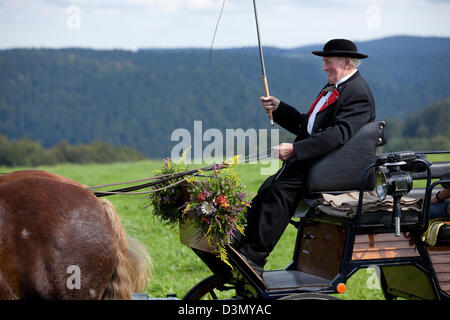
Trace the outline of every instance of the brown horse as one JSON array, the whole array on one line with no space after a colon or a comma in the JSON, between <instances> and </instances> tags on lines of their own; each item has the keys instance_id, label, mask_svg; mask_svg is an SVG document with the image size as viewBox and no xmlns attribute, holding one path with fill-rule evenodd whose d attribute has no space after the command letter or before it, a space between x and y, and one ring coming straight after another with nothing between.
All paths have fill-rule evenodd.
<instances>
[{"instance_id":1,"label":"brown horse","mask_svg":"<svg viewBox=\"0 0 450 320\"><path fill-rule=\"evenodd\" d=\"M146 286L150 270L150 260L142 245L127 237L118 216L110 202L106 200L100 200L79 183L70 179L47 172L34 170L26 170L0 175L0 299L38 298L43 299L130 299L133 292L141 292Z\"/></svg>"}]
</instances>

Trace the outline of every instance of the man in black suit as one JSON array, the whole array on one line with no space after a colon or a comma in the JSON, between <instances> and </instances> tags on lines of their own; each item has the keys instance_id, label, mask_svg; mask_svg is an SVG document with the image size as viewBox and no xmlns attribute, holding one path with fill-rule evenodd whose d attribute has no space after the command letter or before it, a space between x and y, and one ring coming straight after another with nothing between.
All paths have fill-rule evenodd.
<instances>
[{"instance_id":1,"label":"man in black suit","mask_svg":"<svg viewBox=\"0 0 450 320\"><path fill-rule=\"evenodd\" d=\"M279 158L284 161L282 168L274 175L268 178L259 189L257 194L252 201L252 206L247 213L247 225L244 237L235 241L233 245L255 271L261 275L268 256L275 246L288 224L296 207L306 191L305 187L309 169L314 162L346 143L364 124L375 120L375 101L369 88L357 69L360 60L368 56L357 52L357 47L352 41L343 39L334 39L326 43L322 51L312 51L315 55L323 57L323 71L327 73L328 83L321 91L307 114L301 114L294 108L274 97L261 97L262 104L266 111L272 111L274 121L297 136L294 143L282 143L277 147Z\"/></svg>"}]
</instances>

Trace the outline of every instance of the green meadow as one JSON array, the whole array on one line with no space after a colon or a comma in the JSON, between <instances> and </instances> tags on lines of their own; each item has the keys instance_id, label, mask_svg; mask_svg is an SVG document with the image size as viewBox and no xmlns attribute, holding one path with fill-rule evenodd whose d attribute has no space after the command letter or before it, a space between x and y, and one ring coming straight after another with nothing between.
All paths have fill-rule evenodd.
<instances>
[{"instance_id":1,"label":"green meadow","mask_svg":"<svg viewBox=\"0 0 450 320\"><path fill-rule=\"evenodd\" d=\"M176 294L178 298L182 298L187 291L200 281L212 273L189 248L180 244L178 234L178 227L168 227L153 217L151 207L146 207L150 202L147 196L133 195L121 196L115 195L108 198L114 205L128 234L144 243L152 259L153 267L153 275L147 286L146 293L152 297L164 297L168 294ZM64 164L48 167L40 167L32 169L46 170L73 179L85 185L92 186L144 178L154 176L154 170L162 167L162 161L141 161L129 163L119 163L103 165L94 164L84 165ZM354 299L367 300L384 299L380 289L373 289L373 274L372 269L362 269L351 277L347 283L347 293L338 296L343 299ZM296 236L296 229L290 224L271 256L265 270L284 269L291 262ZM267 177L260 174L261 167L255 164L237 165L237 170L248 191L255 194L259 186ZM1 173L30 168L12 168L0 167ZM448 156L435 156L432 160L439 161L448 160ZM224 293L229 296L233 294Z\"/></svg>"}]
</instances>

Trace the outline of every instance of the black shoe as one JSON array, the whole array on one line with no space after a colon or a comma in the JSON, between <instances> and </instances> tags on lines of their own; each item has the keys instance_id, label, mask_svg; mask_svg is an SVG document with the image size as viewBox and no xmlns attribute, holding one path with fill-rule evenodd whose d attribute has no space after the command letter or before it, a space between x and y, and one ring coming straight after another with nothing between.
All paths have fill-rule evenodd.
<instances>
[{"instance_id":1,"label":"black shoe","mask_svg":"<svg viewBox=\"0 0 450 320\"><path fill-rule=\"evenodd\" d=\"M239 251L240 246L241 248L242 237L243 237L241 233L234 231L236 232L231 235L231 241L230 246L236 250L237 251Z\"/></svg>"},{"instance_id":2,"label":"black shoe","mask_svg":"<svg viewBox=\"0 0 450 320\"><path fill-rule=\"evenodd\" d=\"M256 263L247 258L246 256L237 250L236 251L239 255L253 270L261 279L262 277L264 270L263 266Z\"/></svg>"}]
</instances>

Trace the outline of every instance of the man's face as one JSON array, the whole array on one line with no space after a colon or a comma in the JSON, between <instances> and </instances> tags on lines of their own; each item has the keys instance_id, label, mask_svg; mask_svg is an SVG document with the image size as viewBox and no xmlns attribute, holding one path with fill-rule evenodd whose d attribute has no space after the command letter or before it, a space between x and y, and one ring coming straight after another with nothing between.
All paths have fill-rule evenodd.
<instances>
[{"instance_id":1,"label":"man's face","mask_svg":"<svg viewBox=\"0 0 450 320\"><path fill-rule=\"evenodd\" d=\"M348 67L346 67L347 63L346 64L347 60L346 58L336 57L324 57L323 60L324 64L322 70L327 73L328 81L328 83L333 84L337 83L338 81L346 75Z\"/></svg>"}]
</instances>

